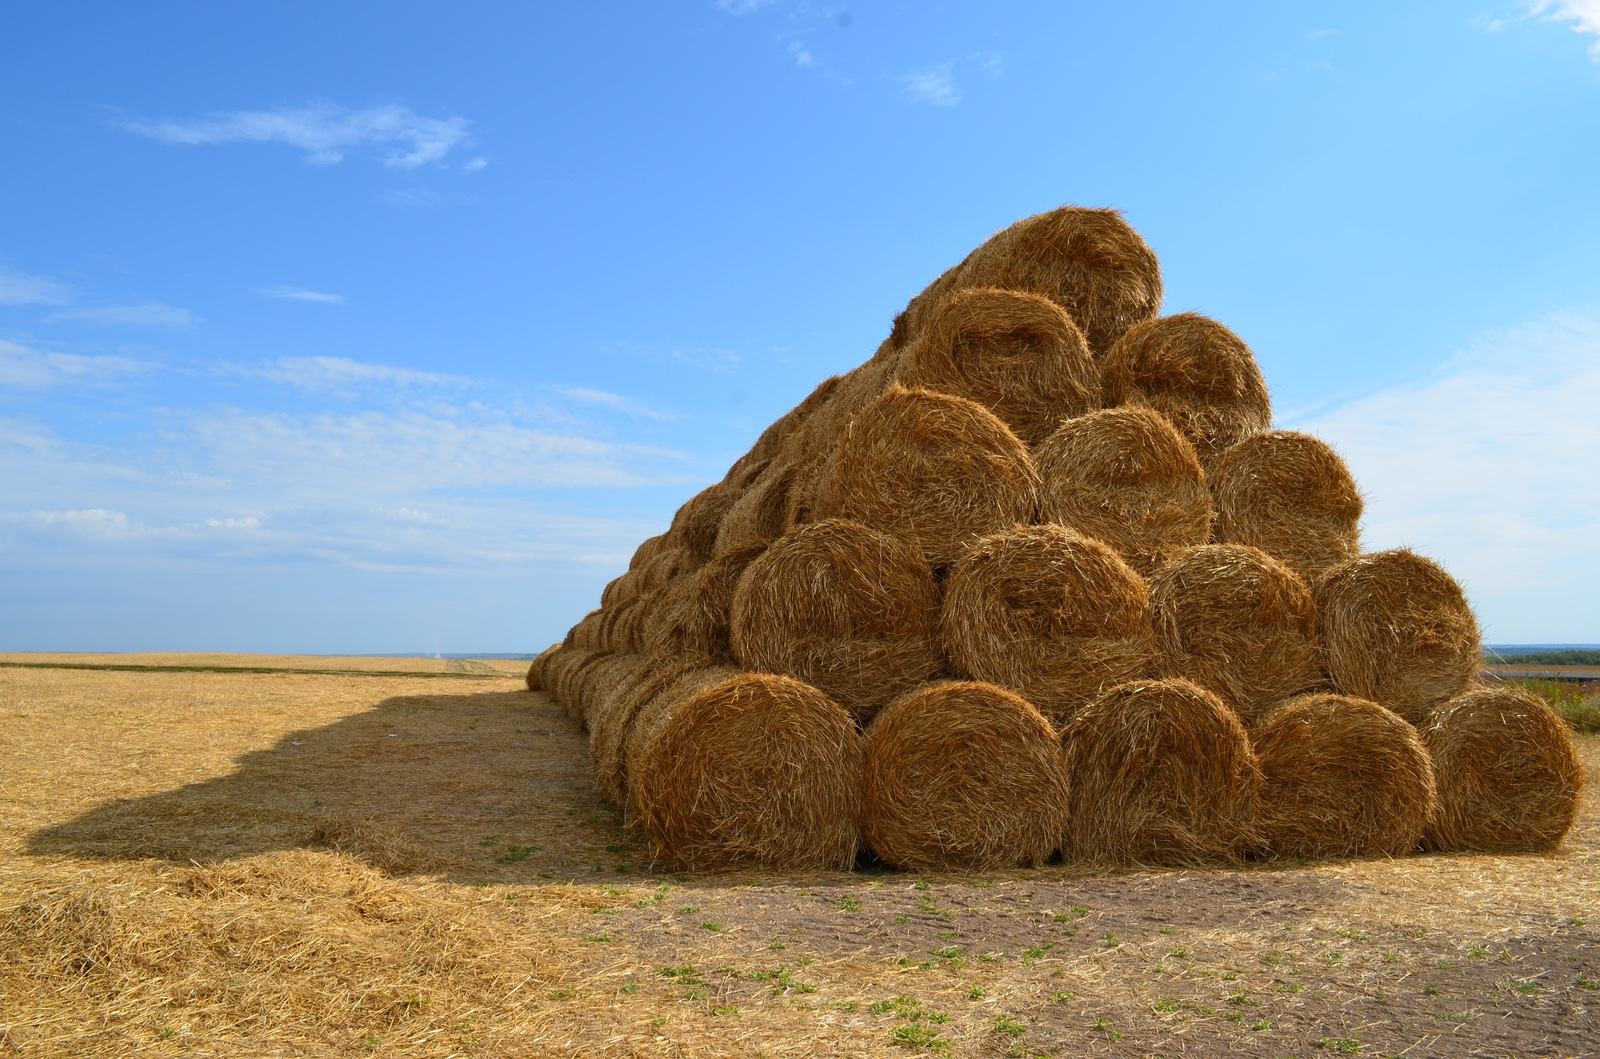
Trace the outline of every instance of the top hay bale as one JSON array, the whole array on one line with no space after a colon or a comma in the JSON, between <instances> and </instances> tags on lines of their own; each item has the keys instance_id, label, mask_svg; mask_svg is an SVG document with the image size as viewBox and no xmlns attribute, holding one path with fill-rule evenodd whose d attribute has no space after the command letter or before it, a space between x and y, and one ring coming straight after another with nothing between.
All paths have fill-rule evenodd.
<instances>
[{"instance_id":1,"label":"top hay bale","mask_svg":"<svg viewBox=\"0 0 1600 1059\"><path fill-rule=\"evenodd\" d=\"M1100 377L1082 332L1066 311L1042 295L988 288L968 288L947 296L936 308L919 339L901 355L895 377L906 387L921 387L969 398L993 412L1028 446L1036 445L1055 430L1062 420L1094 410L1100 406Z\"/></svg>"},{"instance_id":2,"label":"top hay bale","mask_svg":"<svg viewBox=\"0 0 1600 1059\"><path fill-rule=\"evenodd\" d=\"M1159 261L1140 236L1127 224L1118 210L1063 207L1020 220L977 247L950 275L935 282L947 292L975 286L1038 293L1064 308L1084 333L1092 353L1098 358L1132 325L1157 314L1163 297ZM908 322L912 337L924 330L935 305L922 302Z\"/></svg>"},{"instance_id":3,"label":"top hay bale","mask_svg":"<svg viewBox=\"0 0 1600 1059\"><path fill-rule=\"evenodd\" d=\"M1271 425L1270 399L1264 379L1249 348L1225 326L1199 314L1187 313L1137 322L1126 331L1103 358L1105 402L1108 407L1129 404L1149 407L1163 414L1193 444L1202 464L1208 465L1229 446Z\"/></svg>"},{"instance_id":4,"label":"top hay bale","mask_svg":"<svg viewBox=\"0 0 1600 1059\"><path fill-rule=\"evenodd\" d=\"M1236 543L1260 548L1287 564L1310 583L1316 581L1328 568L1359 555L1359 522L1363 508L1362 498L1347 465L1328 444L1310 435L1291 431L1269 431L1247 437L1225 451L1209 468L1210 484L1216 507L1215 539L1220 543Z\"/></svg>"},{"instance_id":5,"label":"top hay bale","mask_svg":"<svg viewBox=\"0 0 1600 1059\"><path fill-rule=\"evenodd\" d=\"M984 534L1032 520L1036 508L1038 477L1025 447L1004 423L975 402L956 396L894 384L851 422L817 476L815 517L849 519L898 538L918 548L935 568L954 563L971 541Z\"/></svg>"}]
</instances>

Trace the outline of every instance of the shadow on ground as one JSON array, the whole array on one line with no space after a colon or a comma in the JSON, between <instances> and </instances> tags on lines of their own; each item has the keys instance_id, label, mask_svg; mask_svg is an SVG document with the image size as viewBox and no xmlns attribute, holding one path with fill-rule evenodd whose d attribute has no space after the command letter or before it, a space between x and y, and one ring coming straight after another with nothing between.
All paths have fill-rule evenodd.
<instances>
[{"instance_id":1,"label":"shadow on ground","mask_svg":"<svg viewBox=\"0 0 1600 1059\"><path fill-rule=\"evenodd\" d=\"M150 796L112 801L28 836L27 851L35 855L64 854L105 860L158 858L181 864L209 864L283 849L332 847L392 874L431 874L457 882L494 883L635 878L651 869L644 842L624 828L620 811L597 792L589 770L586 737L555 703L540 693L494 692L396 697L324 727L289 734L269 748L243 754L230 774Z\"/></svg>"}]
</instances>

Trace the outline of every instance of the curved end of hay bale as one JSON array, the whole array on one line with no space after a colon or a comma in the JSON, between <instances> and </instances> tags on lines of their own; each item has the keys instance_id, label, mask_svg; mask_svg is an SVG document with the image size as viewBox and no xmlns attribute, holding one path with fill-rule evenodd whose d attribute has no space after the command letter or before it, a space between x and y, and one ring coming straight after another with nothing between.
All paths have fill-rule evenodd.
<instances>
[{"instance_id":1,"label":"curved end of hay bale","mask_svg":"<svg viewBox=\"0 0 1600 1059\"><path fill-rule=\"evenodd\" d=\"M1211 534L1212 502L1201 465L1192 445L1158 412L1145 408L1122 407L1096 411L1066 422L1034 449L1033 457L1040 479L1040 521L1059 523L1113 546L1137 571L1147 575L1182 549L1207 542Z\"/></svg>"},{"instance_id":2,"label":"curved end of hay bale","mask_svg":"<svg viewBox=\"0 0 1600 1059\"><path fill-rule=\"evenodd\" d=\"M824 380L798 404L769 426L759 437L742 461L756 462L778 458L794 433L801 429L818 408L826 404L831 398L840 381L839 375Z\"/></svg>"},{"instance_id":3,"label":"curved end of hay bale","mask_svg":"<svg viewBox=\"0 0 1600 1059\"><path fill-rule=\"evenodd\" d=\"M740 674L701 685L666 711L635 772L633 793L653 855L677 867L697 870L756 866L798 870L849 869L859 846L858 817L864 746L851 716L823 693L797 680L768 674Z\"/></svg>"},{"instance_id":4,"label":"curved end of hay bale","mask_svg":"<svg viewBox=\"0 0 1600 1059\"><path fill-rule=\"evenodd\" d=\"M740 495L740 490L719 482L705 488L680 507L674 518L666 536L686 553L691 567L697 567L711 558L721 522L727 511Z\"/></svg>"},{"instance_id":5,"label":"curved end of hay bale","mask_svg":"<svg viewBox=\"0 0 1600 1059\"><path fill-rule=\"evenodd\" d=\"M749 669L791 676L816 686L864 723L887 701L939 672L942 663L933 629L939 594L930 567L918 551L890 536L850 521L832 519L803 526L786 535L749 563L734 589L730 611L730 643L734 656Z\"/></svg>"},{"instance_id":6,"label":"curved end of hay bale","mask_svg":"<svg viewBox=\"0 0 1600 1059\"><path fill-rule=\"evenodd\" d=\"M642 594L664 587L676 578L697 570L701 564L694 561L688 550L669 542L658 550L641 570L639 585Z\"/></svg>"},{"instance_id":7,"label":"curved end of hay bale","mask_svg":"<svg viewBox=\"0 0 1600 1059\"><path fill-rule=\"evenodd\" d=\"M1037 498L1037 475L1025 446L998 418L978 404L961 397L893 384L852 421L818 472L814 495L817 516L849 519L894 536L919 548L934 567L949 565L979 535L1033 520Z\"/></svg>"},{"instance_id":8,"label":"curved end of hay bale","mask_svg":"<svg viewBox=\"0 0 1600 1059\"><path fill-rule=\"evenodd\" d=\"M627 772L628 748L635 740L635 729L639 718L650 715L659 697L669 692L680 682L705 674L708 670L695 663L655 664L646 659L642 665L622 676L591 710L590 724L589 757L598 789L618 805L626 806L628 786Z\"/></svg>"},{"instance_id":9,"label":"curved end of hay bale","mask_svg":"<svg viewBox=\"0 0 1600 1059\"><path fill-rule=\"evenodd\" d=\"M950 287L990 287L1041 293L1064 308L1083 331L1095 356L1101 356L1129 327L1158 313L1163 296L1159 260L1140 236L1125 221L1119 211L1068 206L1029 217L996 234L969 255L951 282Z\"/></svg>"},{"instance_id":10,"label":"curved end of hay bale","mask_svg":"<svg viewBox=\"0 0 1600 1059\"><path fill-rule=\"evenodd\" d=\"M1440 566L1406 548L1360 556L1331 569L1313 587L1322 625L1327 672L1337 691L1381 703L1419 727L1426 722L1430 708L1460 693L1479 670L1481 646L1477 622L1459 585Z\"/></svg>"},{"instance_id":11,"label":"curved end of hay bale","mask_svg":"<svg viewBox=\"0 0 1600 1059\"><path fill-rule=\"evenodd\" d=\"M525 678L527 689L531 692L543 691L546 687L545 676L547 667L552 657L563 649L563 644L557 643L546 648L537 655L531 662Z\"/></svg>"},{"instance_id":12,"label":"curved end of hay bale","mask_svg":"<svg viewBox=\"0 0 1600 1059\"><path fill-rule=\"evenodd\" d=\"M754 545L769 543L781 536L788 528L788 514L790 494L796 483L799 468L793 463L774 464L768 466L730 506L721 523L713 550L714 558Z\"/></svg>"},{"instance_id":13,"label":"curved end of hay bale","mask_svg":"<svg viewBox=\"0 0 1600 1059\"><path fill-rule=\"evenodd\" d=\"M1252 841L1250 811L1260 783L1259 769L1244 728L1235 714L1213 694L1185 680L1135 681L1110 689L1079 713L1062 733L1071 784L1062 852L1067 859L1106 865L1150 864L1172 866L1235 861Z\"/></svg>"},{"instance_id":14,"label":"curved end of hay bale","mask_svg":"<svg viewBox=\"0 0 1600 1059\"><path fill-rule=\"evenodd\" d=\"M619 686L629 681L647 666L646 660L637 654L611 653L603 655L598 661L575 672L570 681L581 713L583 728L592 734L594 720L608 699L615 694Z\"/></svg>"},{"instance_id":15,"label":"curved end of hay bale","mask_svg":"<svg viewBox=\"0 0 1600 1059\"><path fill-rule=\"evenodd\" d=\"M650 562L665 543L665 535L656 535L645 540L637 548L629 564L629 571L635 571L640 569Z\"/></svg>"},{"instance_id":16,"label":"curved end of hay bale","mask_svg":"<svg viewBox=\"0 0 1600 1059\"><path fill-rule=\"evenodd\" d=\"M564 646L589 650L597 649L599 645L599 627L605 616L602 608L597 608L587 613L578 623L571 628L563 642Z\"/></svg>"},{"instance_id":17,"label":"curved end of hay bale","mask_svg":"<svg viewBox=\"0 0 1600 1059\"><path fill-rule=\"evenodd\" d=\"M1139 322L1126 331L1103 359L1106 405L1130 404L1149 407L1165 415L1194 446L1202 462L1207 465L1227 448L1251 434L1270 429L1272 416L1269 395L1264 379L1248 346L1225 326L1198 313L1186 313Z\"/></svg>"},{"instance_id":18,"label":"curved end of hay bale","mask_svg":"<svg viewBox=\"0 0 1600 1059\"><path fill-rule=\"evenodd\" d=\"M550 658L544 669L545 688L569 717L581 723L582 717L581 706L576 697L575 678L581 669L607 656L607 652L581 647L564 647Z\"/></svg>"},{"instance_id":19,"label":"curved end of hay bale","mask_svg":"<svg viewBox=\"0 0 1600 1059\"><path fill-rule=\"evenodd\" d=\"M951 571L940 610L939 635L952 670L960 676L995 684L1021 695L1059 726L1107 687L1155 673L1155 656L1151 609L1145 583L1109 546L1054 524L1016 527L978 539Z\"/></svg>"},{"instance_id":20,"label":"curved end of hay bale","mask_svg":"<svg viewBox=\"0 0 1600 1059\"><path fill-rule=\"evenodd\" d=\"M918 341L906 349L895 369L896 379L904 386L925 388L970 399L995 414L1027 445L1035 445L1051 434L1063 419L1081 415L1100 407L1100 374L1082 332L1064 310L1043 295L989 288L970 288L951 293L936 308Z\"/></svg>"},{"instance_id":21,"label":"curved end of hay bale","mask_svg":"<svg viewBox=\"0 0 1600 1059\"><path fill-rule=\"evenodd\" d=\"M1328 858L1404 855L1416 849L1436 805L1436 792L1431 760L1415 728L1388 709L1366 700L1328 693L1312 693L1282 703L1252 735L1263 778L1256 814L1257 851L1271 857Z\"/></svg>"},{"instance_id":22,"label":"curved end of hay bale","mask_svg":"<svg viewBox=\"0 0 1600 1059\"><path fill-rule=\"evenodd\" d=\"M1422 738L1432 756L1438 791L1438 807L1424 834L1424 844L1431 849L1450 852L1547 852L1556 848L1575 822L1583 773L1566 724L1543 702L1518 688L1490 687L1471 690L1438 707L1422 730Z\"/></svg>"},{"instance_id":23,"label":"curved end of hay bale","mask_svg":"<svg viewBox=\"0 0 1600 1059\"><path fill-rule=\"evenodd\" d=\"M1211 690L1238 713L1246 725L1253 725L1273 704L1320 685L1323 680L1316 608L1309 588L1295 572L1260 549L1224 544L1195 547L1178 555L1151 576L1149 586L1163 668L1168 675L1185 678Z\"/></svg>"},{"instance_id":24,"label":"curved end of hay bale","mask_svg":"<svg viewBox=\"0 0 1600 1059\"><path fill-rule=\"evenodd\" d=\"M1023 698L987 683L950 681L931 685L900 697L883 709L866 732L867 747L862 802L862 826L866 842L885 862L903 869L999 869L1043 865L1058 847L1065 824L1068 777L1058 736L1048 721Z\"/></svg>"},{"instance_id":25,"label":"curved end of hay bale","mask_svg":"<svg viewBox=\"0 0 1600 1059\"><path fill-rule=\"evenodd\" d=\"M1222 453L1209 469L1210 485L1216 506L1215 540L1250 545L1276 556L1312 583L1332 566L1356 557L1360 553L1359 524L1364 504L1351 472L1336 451L1316 437L1295 431L1268 431L1245 438Z\"/></svg>"},{"instance_id":26,"label":"curved end of hay bale","mask_svg":"<svg viewBox=\"0 0 1600 1059\"><path fill-rule=\"evenodd\" d=\"M674 660L697 661L705 665L727 665L735 662L729 639L729 626L732 597L739 579L748 565L766 551L768 544L758 543L725 554L712 560L696 572L679 578L663 589L655 600L648 624L644 628L643 653L663 664Z\"/></svg>"}]
</instances>

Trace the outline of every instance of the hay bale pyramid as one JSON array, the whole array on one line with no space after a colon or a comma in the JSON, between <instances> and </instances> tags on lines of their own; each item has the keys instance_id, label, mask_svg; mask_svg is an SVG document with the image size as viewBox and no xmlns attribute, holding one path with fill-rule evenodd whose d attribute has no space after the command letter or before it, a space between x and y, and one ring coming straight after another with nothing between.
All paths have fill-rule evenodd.
<instances>
[{"instance_id":1,"label":"hay bale pyramid","mask_svg":"<svg viewBox=\"0 0 1600 1059\"><path fill-rule=\"evenodd\" d=\"M878 351L858 368L829 380L769 427L720 481L691 498L603 592L599 606L531 664L526 683L555 697L588 731L597 783L643 831L657 859L680 868L850 869L865 854L904 869L987 869L1034 866L1057 858L1100 865L1231 863L1245 858L1394 856L1416 851L1545 851L1556 847L1573 823L1581 772L1565 725L1533 696L1479 684L1479 628L1460 586L1437 564L1408 550L1362 554L1358 527L1363 499L1339 454L1314 436L1273 428L1268 389L1249 347L1221 323L1192 312L1163 317L1159 260L1115 210L1066 207L1022 220L991 238L911 301Z\"/></svg>"}]
</instances>

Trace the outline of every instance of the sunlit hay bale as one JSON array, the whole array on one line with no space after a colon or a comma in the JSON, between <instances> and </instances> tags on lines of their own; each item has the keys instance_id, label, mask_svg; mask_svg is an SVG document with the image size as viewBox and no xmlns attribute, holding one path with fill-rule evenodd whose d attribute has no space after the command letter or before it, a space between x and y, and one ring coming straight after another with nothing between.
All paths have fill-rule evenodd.
<instances>
[{"instance_id":1,"label":"sunlit hay bale","mask_svg":"<svg viewBox=\"0 0 1600 1059\"><path fill-rule=\"evenodd\" d=\"M772 458L766 458L753 461L742 458L731 465L721 484L726 488L734 490L739 495L766 472L772 463Z\"/></svg>"},{"instance_id":2,"label":"sunlit hay bale","mask_svg":"<svg viewBox=\"0 0 1600 1059\"><path fill-rule=\"evenodd\" d=\"M666 543L664 534L649 537L639 545L630 561L629 566L630 571L640 570L648 564Z\"/></svg>"},{"instance_id":3,"label":"sunlit hay bale","mask_svg":"<svg viewBox=\"0 0 1600 1059\"><path fill-rule=\"evenodd\" d=\"M831 453L839 438L852 421L885 392L894 379L896 362L890 361L869 360L841 376L839 384L829 401L818 409L804 429L804 451L820 460Z\"/></svg>"},{"instance_id":4,"label":"sunlit hay bale","mask_svg":"<svg viewBox=\"0 0 1600 1059\"><path fill-rule=\"evenodd\" d=\"M1062 852L1067 859L1106 865L1149 864L1175 866L1236 860L1252 841L1251 808L1261 780L1257 761L1239 717L1210 692L1182 679L1131 682L1108 690L1075 717L1062 733L1071 784Z\"/></svg>"},{"instance_id":5,"label":"sunlit hay bale","mask_svg":"<svg viewBox=\"0 0 1600 1059\"><path fill-rule=\"evenodd\" d=\"M1326 669L1336 690L1381 703L1419 727L1426 722L1429 708L1460 693L1480 668L1481 646L1477 621L1459 585L1439 565L1405 548L1360 556L1333 568L1313 586L1322 628Z\"/></svg>"},{"instance_id":6,"label":"sunlit hay bale","mask_svg":"<svg viewBox=\"0 0 1600 1059\"><path fill-rule=\"evenodd\" d=\"M819 690L789 677L750 672L703 684L668 708L632 774L634 799L654 856L674 866L692 870L764 866L789 870L841 870L853 866L859 843L858 825L864 742L849 713Z\"/></svg>"},{"instance_id":7,"label":"sunlit hay bale","mask_svg":"<svg viewBox=\"0 0 1600 1059\"><path fill-rule=\"evenodd\" d=\"M621 654L611 653L591 665L578 669L570 680L582 719L583 727L588 731L591 726L591 720L599 703L634 671L644 665L645 660L637 654Z\"/></svg>"},{"instance_id":8,"label":"sunlit hay bale","mask_svg":"<svg viewBox=\"0 0 1600 1059\"><path fill-rule=\"evenodd\" d=\"M767 549L767 544L757 543L713 559L696 572L678 579L662 591L644 637L643 652L659 664L673 660L698 661L706 665L735 663L729 640L730 609L735 588L746 567Z\"/></svg>"},{"instance_id":9,"label":"sunlit hay bale","mask_svg":"<svg viewBox=\"0 0 1600 1059\"><path fill-rule=\"evenodd\" d=\"M1241 545L1205 545L1185 551L1155 572L1148 583L1155 619L1156 634L1165 675L1183 677L1213 691L1239 714L1246 725L1253 725L1272 704L1322 684L1322 673L1316 609L1310 589L1296 573L1261 550Z\"/></svg>"},{"instance_id":10,"label":"sunlit hay bale","mask_svg":"<svg viewBox=\"0 0 1600 1059\"><path fill-rule=\"evenodd\" d=\"M1575 822L1583 776L1567 725L1545 703L1525 691L1508 687L1484 687L1471 690L1439 706L1422 728L1422 738L1432 756L1439 797L1437 810L1424 833L1424 844L1431 849L1453 852L1549 852L1556 848Z\"/></svg>"},{"instance_id":11,"label":"sunlit hay bale","mask_svg":"<svg viewBox=\"0 0 1600 1059\"><path fill-rule=\"evenodd\" d=\"M598 788L619 805L625 805L627 797L627 747L637 718L663 691L690 674L704 672L704 668L696 663L676 662L663 666L646 659L643 667L626 675L595 703L590 715L589 757Z\"/></svg>"},{"instance_id":12,"label":"sunlit hay bale","mask_svg":"<svg viewBox=\"0 0 1600 1059\"><path fill-rule=\"evenodd\" d=\"M842 377L836 375L825 379L798 404L780 417L764 430L747 454L736 462L735 466L752 464L777 458L795 432L803 427L815 412L830 400Z\"/></svg>"},{"instance_id":13,"label":"sunlit hay bale","mask_svg":"<svg viewBox=\"0 0 1600 1059\"><path fill-rule=\"evenodd\" d=\"M615 623L612 627L613 643L611 649L618 652L643 653L642 630L652 612L653 605L659 596L659 589L643 594L620 609Z\"/></svg>"},{"instance_id":14,"label":"sunlit hay bale","mask_svg":"<svg viewBox=\"0 0 1600 1059\"><path fill-rule=\"evenodd\" d=\"M1312 584L1328 569L1360 554L1359 523L1364 504L1350 471L1338 454L1322 440L1300 432L1272 431L1250 436L1225 451L1207 471L1216 509L1214 541L1256 546L1284 562Z\"/></svg>"},{"instance_id":15,"label":"sunlit hay bale","mask_svg":"<svg viewBox=\"0 0 1600 1059\"><path fill-rule=\"evenodd\" d=\"M723 518L713 550L714 558L754 544L769 543L786 533L789 494L796 478L797 466L791 463L772 463L754 480L731 506Z\"/></svg>"},{"instance_id":16,"label":"sunlit hay bale","mask_svg":"<svg viewBox=\"0 0 1600 1059\"><path fill-rule=\"evenodd\" d=\"M544 679L546 690L555 701L561 705L568 716L577 719L580 715L571 697L570 678L577 669L601 653L589 648L564 646L562 650L554 654L545 666Z\"/></svg>"},{"instance_id":17,"label":"sunlit hay bale","mask_svg":"<svg viewBox=\"0 0 1600 1059\"><path fill-rule=\"evenodd\" d=\"M832 519L800 527L774 543L747 566L733 594L730 618L730 641L734 656L749 669L792 676L818 687L864 724L885 702L936 674L942 666L934 629L939 594L931 569L918 551L890 536L849 521Z\"/></svg>"},{"instance_id":18,"label":"sunlit hay bale","mask_svg":"<svg viewBox=\"0 0 1600 1059\"><path fill-rule=\"evenodd\" d=\"M891 535L919 549L935 568L950 565L978 536L1032 520L1036 509L1038 477L1025 447L999 419L979 405L962 397L893 385L851 422L817 476L815 516L846 518Z\"/></svg>"},{"instance_id":19,"label":"sunlit hay bale","mask_svg":"<svg viewBox=\"0 0 1600 1059\"><path fill-rule=\"evenodd\" d=\"M602 590L600 598L601 609L608 609L628 599L636 598L640 593L642 573L630 569L607 583Z\"/></svg>"},{"instance_id":20,"label":"sunlit hay bale","mask_svg":"<svg viewBox=\"0 0 1600 1059\"><path fill-rule=\"evenodd\" d=\"M1270 428L1272 415L1267 385L1250 350L1234 333L1216 321L1192 312L1143 321L1130 328L1107 353L1103 363L1106 406L1127 404L1148 407L1164 414L1194 446L1202 464L1207 466L1228 447L1250 435Z\"/></svg>"},{"instance_id":21,"label":"sunlit hay bale","mask_svg":"<svg viewBox=\"0 0 1600 1059\"><path fill-rule=\"evenodd\" d=\"M667 536L670 541L687 554L689 570L696 568L711 558L720 524L729 507L738 499L741 491L719 482L705 488L680 507L671 524Z\"/></svg>"},{"instance_id":22,"label":"sunlit hay bale","mask_svg":"<svg viewBox=\"0 0 1600 1059\"><path fill-rule=\"evenodd\" d=\"M1123 407L1089 413L1064 423L1032 453L1040 478L1039 521L1058 523L1113 546L1134 569L1146 575L1181 550L1209 540L1213 505L1194 448L1158 413L1148 409Z\"/></svg>"},{"instance_id":23,"label":"sunlit hay bale","mask_svg":"<svg viewBox=\"0 0 1600 1059\"><path fill-rule=\"evenodd\" d=\"M587 729L587 714L591 705L592 682L599 673L608 669L617 656L608 651L596 650L576 665L565 671L562 688L563 696L562 703L568 715L578 722L581 728Z\"/></svg>"},{"instance_id":24,"label":"sunlit hay bale","mask_svg":"<svg viewBox=\"0 0 1600 1059\"><path fill-rule=\"evenodd\" d=\"M1105 688L1157 672L1150 600L1143 580L1105 544L1053 524L1015 527L980 539L950 571L940 612L939 633L951 670L957 675L998 685L1024 697L1057 725L1063 724Z\"/></svg>"},{"instance_id":25,"label":"sunlit hay bale","mask_svg":"<svg viewBox=\"0 0 1600 1059\"><path fill-rule=\"evenodd\" d=\"M640 586L644 593L663 587L676 578L697 569L699 564L694 561L686 549L672 544L661 548L643 568L644 576Z\"/></svg>"},{"instance_id":26,"label":"sunlit hay bale","mask_svg":"<svg viewBox=\"0 0 1600 1059\"><path fill-rule=\"evenodd\" d=\"M1159 259L1116 210L1064 207L1021 220L990 238L970 254L947 285L949 290L972 287L998 288L1039 293L1063 307L1083 331L1097 359L1131 326L1156 314L1163 299ZM924 330L921 320L912 320L913 330Z\"/></svg>"},{"instance_id":27,"label":"sunlit hay bale","mask_svg":"<svg viewBox=\"0 0 1600 1059\"><path fill-rule=\"evenodd\" d=\"M1251 736L1262 774L1262 786L1256 801L1256 851L1274 857L1320 858L1403 855L1415 850L1435 806L1436 792L1431 760L1415 728L1390 710L1368 700L1329 693L1314 693L1295 697L1275 707Z\"/></svg>"},{"instance_id":28,"label":"sunlit hay bale","mask_svg":"<svg viewBox=\"0 0 1600 1059\"><path fill-rule=\"evenodd\" d=\"M551 645L543 650L531 660L525 678L525 683L530 693L545 690L546 668L552 656L564 649L561 643Z\"/></svg>"},{"instance_id":29,"label":"sunlit hay bale","mask_svg":"<svg viewBox=\"0 0 1600 1059\"><path fill-rule=\"evenodd\" d=\"M566 646L591 650L598 649L600 645L599 638L600 625L604 619L604 610L596 608L585 615L569 632L567 638L563 641Z\"/></svg>"},{"instance_id":30,"label":"sunlit hay bale","mask_svg":"<svg viewBox=\"0 0 1600 1059\"><path fill-rule=\"evenodd\" d=\"M1081 331L1065 311L1042 295L976 287L953 293L938 307L918 341L908 347L895 366L896 380L908 387L919 387L967 398L990 410L1030 447L1049 436L1063 420L1100 407L1100 374Z\"/></svg>"},{"instance_id":31,"label":"sunlit hay bale","mask_svg":"<svg viewBox=\"0 0 1600 1059\"><path fill-rule=\"evenodd\" d=\"M1066 822L1068 775L1057 734L1045 717L1023 698L988 683L947 681L926 686L898 698L883 709L868 728L862 818L865 842L884 862L906 870L953 868L987 870L1035 866L1046 862L1058 847Z\"/></svg>"},{"instance_id":32,"label":"sunlit hay bale","mask_svg":"<svg viewBox=\"0 0 1600 1059\"><path fill-rule=\"evenodd\" d=\"M603 612L598 631L598 647L603 650L614 652L621 652L626 650L621 644L621 637L618 630L627 620L630 613L636 609L640 601L640 597L633 597L624 601L601 607Z\"/></svg>"}]
</instances>

